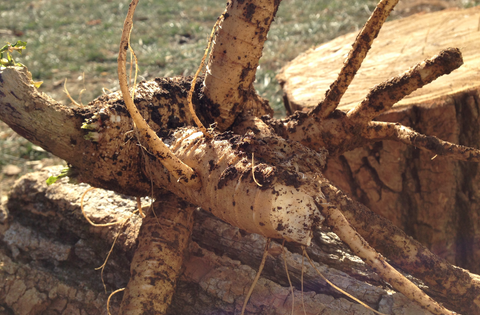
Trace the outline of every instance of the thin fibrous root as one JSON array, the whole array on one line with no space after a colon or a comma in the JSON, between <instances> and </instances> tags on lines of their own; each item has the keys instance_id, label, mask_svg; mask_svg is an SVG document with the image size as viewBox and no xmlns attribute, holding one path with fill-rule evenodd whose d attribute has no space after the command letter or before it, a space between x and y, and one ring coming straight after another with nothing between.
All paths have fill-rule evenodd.
<instances>
[{"instance_id":1,"label":"thin fibrous root","mask_svg":"<svg viewBox=\"0 0 480 315\"><path fill-rule=\"evenodd\" d=\"M373 121L368 124L366 129L363 132L364 137L375 141L386 140L393 140L425 150L431 151L434 155L447 157L451 159L473 162L480 162L480 150L444 141L434 136L429 136L419 133L408 127L402 125L398 125L394 123L380 122Z\"/></svg>"},{"instance_id":2,"label":"thin fibrous root","mask_svg":"<svg viewBox=\"0 0 480 315\"><path fill-rule=\"evenodd\" d=\"M120 228L121 230L124 226L133 215L136 211L123 220L122 221L118 221L102 224L95 223L90 220L86 214L83 203L84 203L84 199L87 193L95 189L95 187L90 187L82 194L80 202L81 210L84 217L92 226L101 227L106 227L121 224ZM101 270L101 277L102 283L104 287L106 293L107 289L105 284L103 275L105 267L108 261L109 257L112 252L116 242L120 234L120 230L115 237L113 241L112 245L105 259L103 264L99 267L95 268L95 270ZM137 197L137 203L141 200ZM141 204L137 204L139 207Z\"/></svg>"},{"instance_id":3,"label":"thin fibrous root","mask_svg":"<svg viewBox=\"0 0 480 315\"><path fill-rule=\"evenodd\" d=\"M130 44L130 36L129 34L128 41L128 45L130 53L130 72L129 77L131 81L132 78L133 64L135 64L135 74L133 78L133 82L131 96L132 99L135 99L136 81L137 81L138 71L138 60L136 55L133 49Z\"/></svg>"},{"instance_id":4,"label":"thin fibrous root","mask_svg":"<svg viewBox=\"0 0 480 315\"><path fill-rule=\"evenodd\" d=\"M372 89L362 102L357 105L346 114L353 123L365 125L377 116L391 108L396 103L414 91L433 81L439 77L450 73L454 70L460 67L463 63L462 54L458 48L449 48L442 51L437 55L418 64L414 67L402 74L378 85Z\"/></svg>"},{"instance_id":5,"label":"thin fibrous root","mask_svg":"<svg viewBox=\"0 0 480 315\"><path fill-rule=\"evenodd\" d=\"M118 289L112 292L109 296L107 300L107 311L108 315L113 315L110 312L110 301L113 295L119 292L121 292L125 290L125 288L121 288L119 289Z\"/></svg>"},{"instance_id":6,"label":"thin fibrous root","mask_svg":"<svg viewBox=\"0 0 480 315\"><path fill-rule=\"evenodd\" d=\"M399 0L381 0L358 35L340 73L337 78L326 93L325 99L316 106L309 114L314 115L321 119L325 118L336 109L340 101L357 72L366 56L385 21Z\"/></svg>"},{"instance_id":7,"label":"thin fibrous root","mask_svg":"<svg viewBox=\"0 0 480 315\"><path fill-rule=\"evenodd\" d=\"M133 26L133 15L139 0L132 0L124 23L120 45L118 60L118 74L120 87L125 104L133 120L136 127L142 136L144 141L148 144L148 148L169 172L173 177L187 186L197 189L201 187L200 179L192 168L185 164L173 154L170 150L151 128L148 125L137 109L130 94L127 82L126 67L126 52L129 48L129 38L131 30Z\"/></svg>"},{"instance_id":8,"label":"thin fibrous root","mask_svg":"<svg viewBox=\"0 0 480 315\"><path fill-rule=\"evenodd\" d=\"M292 305L291 314L293 315L294 313L295 299L294 290L290 277L288 270L287 260L286 257L285 240L283 240L282 247L283 258L284 262L284 266L289 285L291 291L292 299ZM303 264L302 267L303 269Z\"/></svg>"},{"instance_id":9,"label":"thin fibrous root","mask_svg":"<svg viewBox=\"0 0 480 315\"><path fill-rule=\"evenodd\" d=\"M142 208L141 201L140 197L136 197L137 204L137 208L141 217L144 218L145 218L145 214L143 212Z\"/></svg>"},{"instance_id":10,"label":"thin fibrous root","mask_svg":"<svg viewBox=\"0 0 480 315\"><path fill-rule=\"evenodd\" d=\"M271 239L267 237L265 248L259 268L255 277L253 281L245 298L243 306L241 311L241 315L244 315L244 313L250 297L252 293L254 288L260 277L262 271L264 267L268 254L268 250L270 246Z\"/></svg>"},{"instance_id":11,"label":"thin fibrous root","mask_svg":"<svg viewBox=\"0 0 480 315\"><path fill-rule=\"evenodd\" d=\"M80 204L81 210L84 217L92 226L101 227L106 227L116 225L122 223L121 221L117 221L103 224L95 223L89 219L84 209L84 199L87 193L97 188L93 187L90 187L83 193L81 197Z\"/></svg>"},{"instance_id":12,"label":"thin fibrous root","mask_svg":"<svg viewBox=\"0 0 480 315\"><path fill-rule=\"evenodd\" d=\"M83 107L83 104L79 103L73 99L73 98L70 94L67 88L67 78L65 78L64 85L64 91L67 96L73 104L79 107Z\"/></svg>"},{"instance_id":13,"label":"thin fibrous root","mask_svg":"<svg viewBox=\"0 0 480 315\"><path fill-rule=\"evenodd\" d=\"M384 279L400 292L410 299L417 302L421 306L434 314L448 314L453 315L455 313L448 310L431 298L414 284L390 265L386 262L385 258L375 251L356 231L345 218L338 208L332 205L323 207L319 205L322 213L325 217L325 222L341 240L347 244L352 249L353 253L363 259L369 265Z\"/></svg>"},{"instance_id":14,"label":"thin fibrous root","mask_svg":"<svg viewBox=\"0 0 480 315\"><path fill-rule=\"evenodd\" d=\"M300 277L301 284L301 294L302 306L304 314L304 315L308 315L306 313L304 297L304 261L305 255L302 254L302 260L301 267L302 265L301 272L301 279ZM303 251L304 250L304 246L302 246Z\"/></svg>"},{"instance_id":15,"label":"thin fibrous root","mask_svg":"<svg viewBox=\"0 0 480 315\"><path fill-rule=\"evenodd\" d=\"M195 110L194 110L192 101L193 95L195 88L196 81L203 67L211 45L216 30L218 26L223 20L225 14L222 14L217 20L213 27L203 56L200 65L197 70L193 78L191 83L191 87L188 94L188 104L189 110L197 126L202 132L207 139L212 137L202 123L196 114Z\"/></svg>"},{"instance_id":16,"label":"thin fibrous root","mask_svg":"<svg viewBox=\"0 0 480 315\"><path fill-rule=\"evenodd\" d=\"M107 292L106 283L105 285L104 276L104 271L107 263L111 254L112 253L115 246L117 240L121 233L120 232L120 231L125 225L128 221L133 215L135 213L133 213L124 220L123 221L118 232L115 237L112 243L112 245L105 259L103 264L95 269L96 270L101 270L101 277L102 283L104 287L105 292Z\"/></svg>"},{"instance_id":17,"label":"thin fibrous root","mask_svg":"<svg viewBox=\"0 0 480 315\"><path fill-rule=\"evenodd\" d=\"M260 187L264 186L258 182L255 177L255 171L254 173L255 164L254 153L252 153L252 163L251 161L252 169L252 177L255 183Z\"/></svg>"},{"instance_id":18,"label":"thin fibrous root","mask_svg":"<svg viewBox=\"0 0 480 315\"><path fill-rule=\"evenodd\" d=\"M302 250L303 254L302 259L302 267L303 265L303 257L306 257L310 264L321 278L334 289L350 298L366 308L372 311L377 314L382 315L386 315L372 308L360 300L348 293L341 289L335 285L330 281L318 270L306 251L305 246L302 246ZM303 293L303 284L302 286L302 295ZM303 272L302 275L303 277Z\"/></svg>"}]
</instances>

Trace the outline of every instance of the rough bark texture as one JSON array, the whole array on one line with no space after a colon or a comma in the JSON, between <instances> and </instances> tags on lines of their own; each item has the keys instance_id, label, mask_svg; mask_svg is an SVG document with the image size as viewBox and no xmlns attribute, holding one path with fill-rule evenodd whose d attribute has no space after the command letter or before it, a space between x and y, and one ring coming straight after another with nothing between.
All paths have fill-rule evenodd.
<instances>
[{"instance_id":1,"label":"rough bark texture","mask_svg":"<svg viewBox=\"0 0 480 315\"><path fill-rule=\"evenodd\" d=\"M88 185L77 186L63 182L48 186L44 183L52 169L26 175L20 179L12 190L6 207L8 214L3 221L1 239L0 304L7 314L106 314L106 297L99 271L93 270L102 264L116 235L120 235L104 272L104 279L108 293L125 286L129 278L129 267L134 251L141 220L135 214L125 226L91 227L82 216L79 201ZM186 255L184 272L180 279L168 314L238 314L260 261L266 239L256 234L248 234L200 210L196 212L193 240ZM338 239L335 234L327 230L316 231L313 246L308 249L309 254L326 277L338 286L386 314L427 314L400 294L394 292ZM292 300L279 243L273 242L262 278L255 288L246 314L286 314L290 312ZM363 307L348 300L325 283L304 260L304 299L306 314L371 314ZM136 202L131 198L96 188L85 197L85 212L95 223L104 223L122 220L136 210ZM288 268L295 288L295 314L303 314L300 279L302 259L300 247L289 244L287 255ZM122 293L117 293L111 302L111 313L117 313Z\"/></svg>"},{"instance_id":2,"label":"rough bark texture","mask_svg":"<svg viewBox=\"0 0 480 315\"><path fill-rule=\"evenodd\" d=\"M440 157L433 158L433 154L393 141L382 141L329 158L324 175L342 190L374 211L389 219L441 257L456 265L463 267L475 273L479 272L480 249L478 219L480 208L478 189L478 164L454 161ZM436 49L451 47L461 47L465 63L461 68L408 96L390 111L375 120L397 122L424 134L433 135L444 140L476 148L480 147L479 112L480 108L478 68L478 22L480 15L480 7L464 10L454 10L414 16L402 20L386 23L353 83L341 103L340 109L348 110L365 96L372 86L393 75L397 75L424 58L437 53ZM316 104L341 65L342 57L355 34L349 34L334 40L306 53L285 67L279 77L284 86L287 102L292 109L307 109ZM304 67L312 69L312 60L322 61L321 72L313 73L309 70L308 75L301 79ZM335 55L331 53L342 47ZM393 31L398 33L392 38Z\"/></svg>"},{"instance_id":3,"label":"rough bark texture","mask_svg":"<svg viewBox=\"0 0 480 315\"><path fill-rule=\"evenodd\" d=\"M345 192L377 213L389 219L438 255L457 265L476 273L480 272L478 263L480 251L478 219L480 208L478 190L479 175L477 163L454 161L440 157L432 159L433 155L409 146L391 141L384 141L351 151L329 160L324 175ZM478 91L474 91L420 105L394 110L378 119L384 121L399 122L426 134L435 135L442 139L478 148L480 143L479 122L478 114L480 103Z\"/></svg>"}]
</instances>

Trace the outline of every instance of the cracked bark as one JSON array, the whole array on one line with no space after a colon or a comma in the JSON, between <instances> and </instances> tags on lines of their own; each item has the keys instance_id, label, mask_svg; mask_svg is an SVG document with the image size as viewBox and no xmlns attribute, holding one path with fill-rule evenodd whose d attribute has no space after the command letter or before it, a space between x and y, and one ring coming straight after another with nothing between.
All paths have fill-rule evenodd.
<instances>
[{"instance_id":1,"label":"cracked bark","mask_svg":"<svg viewBox=\"0 0 480 315\"><path fill-rule=\"evenodd\" d=\"M141 221L136 215L123 227L92 227L83 219L79 204L81 196L88 186L67 184L65 179L62 185L46 186L45 179L54 171L51 169L26 175L16 183L9 196L8 204L9 218L3 222L1 249L2 268L0 286L0 306L16 314L106 314L106 298L99 272L92 269L101 265L116 235L121 233L103 274L108 292L126 284L129 278L129 267L135 248ZM260 235L246 233L200 210L196 215L191 244L186 255L184 271L180 279L168 314L234 314L240 310L247 291L258 267L266 240ZM387 284L345 246L334 233L324 229L316 232L313 246L308 248L309 254L326 277L343 289L384 312L398 314L426 314L423 310L399 293L392 293ZM264 273L254 292L246 314L284 314L290 312L292 299L280 252L281 243L273 243ZM304 267L304 301L307 314L339 314L371 314L365 308L346 299L319 278L305 260ZM85 197L85 212L96 222L106 223L121 220L136 210L136 202L131 198L97 188ZM303 315L300 285L301 267L301 247L288 243L287 263L295 290L295 311ZM117 294L111 302L111 313L118 312L121 294Z\"/></svg>"},{"instance_id":2,"label":"cracked bark","mask_svg":"<svg viewBox=\"0 0 480 315\"><path fill-rule=\"evenodd\" d=\"M478 165L473 163L454 161L439 157L432 160L433 155L393 141L382 141L329 159L324 175L340 188L375 212L389 219L413 237L423 243L435 253L452 263L478 273L480 269L477 263L480 253L478 242L478 214L480 210L477 184L479 180ZM439 138L473 147L479 147L478 113L480 102L479 94L476 90L422 105L394 110L378 118L383 121L399 122L426 134L435 135Z\"/></svg>"}]
</instances>

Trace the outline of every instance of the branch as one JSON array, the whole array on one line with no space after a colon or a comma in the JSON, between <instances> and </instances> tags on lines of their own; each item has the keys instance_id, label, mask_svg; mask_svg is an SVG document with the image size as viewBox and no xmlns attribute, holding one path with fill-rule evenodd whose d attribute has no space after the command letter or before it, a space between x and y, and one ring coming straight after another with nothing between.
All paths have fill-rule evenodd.
<instances>
[{"instance_id":1,"label":"branch","mask_svg":"<svg viewBox=\"0 0 480 315\"><path fill-rule=\"evenodd\" d=\"M473 162L480 162L480 150L444 141L433 136L429 136L419 133L408 127L392 123L372 121L368 124L363 134L368 139L373 141L390 140L398 141L424 150L429 151L438 156L444 156L450 159Z\"/></svg>"},{"instance_id":2,"label":"branch","mask_svg":"<svg viewBox=\"0 0 480 315\"><path fill-rule=\"evenodd\" d=\"M337 78L326 93L325 99L316 106L309 114L317 117L320 119L324 119L336 109L340 101L357 72L371 47L373 42L390 13L398 2L398 0L381 0L378 4L370 17L358 35L348 56Z\"/></svg>"},{"instance_id":3,"label":"branch","mask_svg":"<svg viewBox=\"0 0 480 315\"><path fill-rule=\"evenodd\" d=\"M442 51L437 55L418 64L403 74L398 76L378 85L372 89L362 102L350 110L347 114L348 118L355 124L366 124L382 113L388 110L399 101L416 90L432 82L441 76L448 74L462 65L463 61L461 53L458 48L449 48Z\"/></svg>"}]
</instances>

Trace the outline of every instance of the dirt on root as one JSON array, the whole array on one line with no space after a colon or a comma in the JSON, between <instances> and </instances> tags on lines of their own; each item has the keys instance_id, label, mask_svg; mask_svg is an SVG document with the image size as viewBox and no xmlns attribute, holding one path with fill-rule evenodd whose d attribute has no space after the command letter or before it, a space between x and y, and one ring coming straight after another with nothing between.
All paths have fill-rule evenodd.
<instances>
[{"instance_id":1,"label":"dirt on root","mask_svg":"<svg viewBox=\"0 0 480 315\"><path fill-rule=\"evenodd\" d=\"M7 125L0 121L0 204L6 200L8 192L16 179L25 174L32 171L38 170L45 166L61 164L66 164L63 160L59 159L35 146L17 135ZM117 78L101 73L96 76L89 76L87 73L54 73L51 79L45 81L40 90L62 103L68 105L72 103L64 89L65 79L67 79L67 89L69 94L76 102L86 104L94 98L105 92L107 93L118 86ZM463 7L462 0L401 0L393 12L395 18L405 17L414 14L422 12L431 12L458 7ZM12 166L17 167L16 170L12 171ZM13 146L15 150L11 149Z\"/></svg>"}]
</instances>

